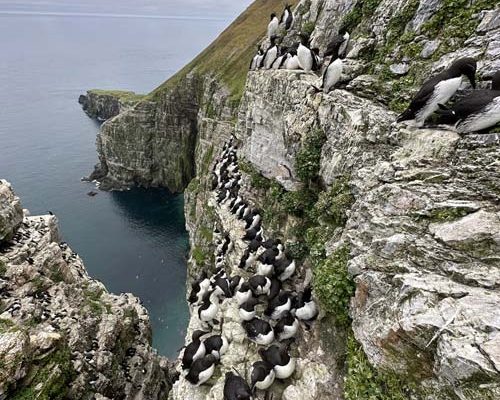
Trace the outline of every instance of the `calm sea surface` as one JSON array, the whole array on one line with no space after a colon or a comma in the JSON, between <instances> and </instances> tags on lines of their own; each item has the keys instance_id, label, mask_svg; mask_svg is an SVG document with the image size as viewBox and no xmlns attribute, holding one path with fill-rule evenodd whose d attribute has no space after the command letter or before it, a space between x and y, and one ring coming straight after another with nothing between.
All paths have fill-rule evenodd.
<instances>
[{"instance_id":1,"label":"calm sea surface","mask_svg":"<svg viewBox=\"0 0 500 400\"><path fill-rule=\"evenodd\" d=\"M89 88L132 90L141 93L148 92L179 69L216 37L249 1L179 1L167 0L129 1L70 1L10 1L0 0L0 177L9 180L27 208L34 214L45 213L50 209L58 216L63 237L82 258L91 275L103 281L111 292L131 292L140 297L150 313L153 327L154 344L162 354L173 357L182 345L188 314L185 298L186 259L188 240L184 226L183 197L172 195L164 190L133 190L126 192L101 192L95 197L86 196L94 185L81 182L79 178L90 173L97 160L94 141L99 125L85 116L77 102L78 96Z\"/></svg>"}]
</instances>

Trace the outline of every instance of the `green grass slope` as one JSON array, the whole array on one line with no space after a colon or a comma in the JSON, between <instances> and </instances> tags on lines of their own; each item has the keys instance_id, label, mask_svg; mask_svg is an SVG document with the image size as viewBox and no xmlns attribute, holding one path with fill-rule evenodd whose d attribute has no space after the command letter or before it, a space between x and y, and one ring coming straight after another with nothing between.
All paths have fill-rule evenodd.
<instances>
[{"instance_id":1,"label":"green grass slope","mask_svg":"<svg viewBox=\"0 0 500 400\"><path fill-rule=\"evenodd\" d=\"M236 101L240 99L244 89L249 63L255 53L257 44L261 41L266 32L270 14L275 11L279 17L286 3L295 6L299 0L256 0L210 45L190 63L151 93L152 98L160 94L166 89L172 88L190 72L195 72L201 75L211 74L217 77L227 86L230 91L232 99Z\"/></svg>"}]
</instances>

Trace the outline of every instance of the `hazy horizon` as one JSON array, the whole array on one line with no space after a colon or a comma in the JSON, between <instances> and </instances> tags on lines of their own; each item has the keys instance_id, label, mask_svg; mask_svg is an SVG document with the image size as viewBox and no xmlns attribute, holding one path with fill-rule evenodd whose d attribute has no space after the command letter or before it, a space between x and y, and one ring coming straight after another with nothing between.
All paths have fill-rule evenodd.
<instances>
[{"instance_id":1,"label":"hazy horizon","mask_svg":"<svg viewBox=\"0 0 500 400\"><path fill-rule=\"evenodd\" d=\"M73 16L89 14L93 16L110 16L162 18L169 17L186 17L226 19L234 18L242 12L253 0L145 0L140 1L122 0L118 6L111 1L89 0L76 3L69 0L36 0L24 1L0 0L0 14L9 15L32 15Z\"/></svg>"}]
</instances>

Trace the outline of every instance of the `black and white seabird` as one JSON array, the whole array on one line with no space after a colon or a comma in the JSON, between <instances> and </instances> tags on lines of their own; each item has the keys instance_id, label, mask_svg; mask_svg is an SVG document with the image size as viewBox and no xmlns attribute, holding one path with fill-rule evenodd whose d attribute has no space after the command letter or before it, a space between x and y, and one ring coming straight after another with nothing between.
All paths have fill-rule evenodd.
<instances>
[{"instance_id":1,"label":"black and white seabird","mask_svg":"<svg viewBox=\"0 0 500 400\"><path fill-rule=\"evenodd\" d=\"M315 63L315 59L314 54L308 46L309 40L308 36L304 34L300 34L301 42L297 50L298 61L301 68L303 70L306 72L309 72L314 69Z\"/></svg>"},{"instance_id":2,"label":"black and white seabird","mask_svg":"<svg viewBox=\"0 0 500 400\"><path fill-rule=\"evenodd\" d=\"M210 280L206 277L206 273L203 273L199 279L194 282L193 281L191 293L189 297L189 303L194 305L199 304L202 300L205 294L209 291L210 287Z\"/></svg>"},{"instance_id":3,"label":"black and white seabird","mask_svg":"<svg viewBox=\"0 0 500 400\"><path fill-rule=\"evenodd\" d=\"M213 354L209 354L194 361L186 377L187 380L194 385L199 386L203 384L211 378L215 370L215 366L218 360Z\"/></svg>"},{"instance_id":4,"label":"black and white seabird","mask_svg":"<svg viewBox=\"0 0 500 400\"><path fill-rule=\"evenodd\" d=\"M198 314L200 321L201 321L207 324L211 324L215 319L219 310L219 298L217 292L212 291L205 294L204 298L202 303L198 309Z\"/></svg>"},{"instance_id":5,"label":"black and white seabird","mask_svg":"<svg viewBox=\"0 0 500 400\"><path fill-rule=\"evenodd\" d=\"M293 24L294 18L293 14L291 10L291 5L287 4L281 16L280 22L281 24L287 31L290 30Z\"/></svg>"},{"instance_id":6,"label":"black and white seabird","mask_svg":"<svg viewBox=\"0 0 500 400\"><path fill-rule=\"evenodd\" d=\"M255 275L251 277L250 277L248 281L250 288L255 296L266 295L268 295L270 291L271 285L271 281L268 277L261 275Z\"/></svg>"},{"instance_id":7,"label":"black and white seabird","mask_svg":"<svg viewBox=\"0 0 500 400\"><path fill-rule=\"evenodd\" d=\"M309 321L314 319L318 314L318 309L316 304L312 297L312 290L309 286L303 291L298 294L296 303L294 305L295 310L294 312L296 317L301 320L305 321Z\"/></svg>"},{"instance_id":8,"label":"black and white seabird","mask_svg":"<svg viewBox=\"0 0 500 400\"><path fill-rule=\"evenodd\" d=\"M214 285L214 291L220 296L224 295L227 299L232 297L232 293L230 289L230 285L228 280L225 278L220 277L215 280ZM225 274L225 273L222 269L221 272Z\"/></svg>"},{"instance_id":9,"label":"black and white seabird","mask_svg":"<svg viewBox=\"0 0 500 400\"><path fill-rule=\"evenodd\" d=\"M267 49L261 62L260 67L266 70L272 69L271 68L275 60L277 59L279 51L278 47L276 44L276 37L274 36L270 38L270 43L271 41L269 48Z\"/></svg>"},{"instance_id":10,"label":"black and white seabird","mask_svg":"<svg viewBox=\"0 0 500 400\"><path fill-rule=\"evenodd\" d=\"M324 72L322 82L322 88L324 93L327 94L331 91L340 80L343 70L343 62L340 58L336 58L336 59L332 61Z\"/></svg>"},{"instance_id":11,"label":"black and white seabird","mask_svg":"<svg viewBox=\"0 0 500 400\"><path fill-rule=\"evenodd\" d=\"M220 357L225 354L229 346L229 343L227 339L224 335L213 335L203 340L204 347L205 345L206 354L210 354L214 355L218 359L222 358Z\"/></svg>"},{"instance_id":12,"label":"black and white seabird","mask_svg":"<svg viewBox=\"0 0 500 400\"><path fill-rule=\"evenodd\" d=\"M300 66L299 59L297 54L297 50L293 49L292 49L288 52L286 61L284 63L283 68L287 70L297 70L301 68Z\"/></svg>"},{"instance_id":13,"label":"black and white seabird","mask_svg":"<svg viewBox=\"0 0 500 400\"><path fill-rule=\"evenodd\" d=\"M223 400L252 400L252 392L247 382L241 376L237 375L232 372L227 372L225 375L225 381L223 391Z\"/></svg>"},{"instance_id":14,"label":"black and white seabird","mask_svg":"<svg viewBox=\"0 0 500 400\"><path fill-rule=\"evenodd\" d=\"M190 368L193 362L198 359L205 356L206 350L204 343L200 339L203 335L207 333L207 332L200 330L195 330L192 335L192 339L191 343L187 345L184 351L182 359L182 368L186 369Z\"/></svg>"},{"instance_id":15,"label":"black and white seabird","mask_svg":"<svg viewBox=\"0 0 500 400\"><path fill-rule=\"evenodd\" d=\"M251 371L251 385L252 389L266 390L274 383L275 377L275 373L272 365L264 361L258 361L253 363Z\"/></svg>"},{"instance_id":16,"label":"black and white seabird","mask_svg":"<svg viewBox=\"0 0 500 400\"><path fill-rule=\"evenodd\" d=\"M251 61L249 69L251 70L255 70L258 69L261 64L264 54L263 50L259 46L256 54Z\"/></svg>"},{"instance_id":17,"label":"black and white seabird","mask_svg":"<svg viewBox=\"0 0 500 400\"><path fill-rule=\"evenodd\" d=\"M451 66L447 69L425 82L422 87L412 100L408 108L398 117L397 122L400 122L414 119L417 127L422 127L428 117L438 109L440 104L445 104L456 92L460 88L462 81L462 76L465 75L469 80L473 88L475 88L475 75L477 67L476 59L470 58L462 58L453 62Z\"/></svg>"},{"instance_id":18,"label":"black and white seabird","mask_svg":"<svg viewBox=\"0 0 500 400\"><path fill-rule=\"evenodd\" d=\"M274 265L274 273L277 278L282 282L290 278L294 274L296 269L296 265L295 260L291 260L285 257L279 260L275 260Z\"/></svg>"},{"instance_id":19,"label":"black and white seabird","mask_svg":"<svg viewBox=\"0 0 500 400\"><path fill-rule=\"evenodd\" d=\"M324 57L332 57L332 60L345 57L345 55L349 41L350 36L348 32L343 33L341 32L337 35L331 40L324 53Z\"/></svg>"},{"instance_id":20,"label":"black and white seabird","mask_svg":"<svg viewBox=\"0 0 500 400\"><path fill-rule=\"evenodd\" d=\"M259 349L259 353L263 361L264 361L272 365L275 372L275 377L279 379L287 379L294 373L296 364L295 359L290 356L286 347L282 346L274 345L266 349Z\"/></svg>"},{"instance_id":21,"label":"black and white seabird","mask_svg":"<svg viewBox=\"0 0 500 400\"><path fill-rule=\"evenodd\" d=\"M242 303L239 307L239 315L241 320L244 321L249 321L256 317L256 310L255 308L258 303L259 305L259 301L257 298L251 297L246 302Z\"/></svg>"},{"instance_id":22,"label":"black and white seabird","mask_svg":"<svg viewBox=\"0 0 500 400\"><path fill-rule=\"evenodd\" d=\"M284 316L286 312L290 312L292 303L291 296L287 291L281 291L278 295L269 301L267 309L265 311L265 315L269 317L274 320L278 320Z\"/></svg>"},{"instance_id":23,"label":"black and white seabird","mask_svg":"<svg viewBox=\"0 0 500 400\"><path fill-rule=\"evenodd\" d=\"M444 105L440 105L441 110L437 112L440 116L442 123L450 124L454 124L458 133L465 133L481 131L492 127L500 122L500 71L497 71L492 78L492 85L491 90L476 90L463 99L459 101L448 109Z\"/></svg>"},{"instance_id":24,"label":"black and white seabird","mask_svg":"<svg viewBox=\"0 0 500 400\"><path fill-rule=\"evenodd\" d=\"M272 13L270 17L270 21L268 25L267 34L268 32L268 38L270 39L275 36L277 36L278 31L279 27L279 21L275 13Z\"/></svg>"},{"instance_id":25,"label":"black and white seabird","mask_svg":"<svg viewBox=\"0 0 500 400\"><path fill-rule=\"evenodd\" d=\"M246 332L249 339L257 344L266 346L270 344L274 341L274 332L271 326L268 322L258 318L255 318L249 321L243 321L242 325Z\"/></svg>"},{"instance_id":26,"label":"black and white seabird","mask_svg":"<svg viewBox=\"0 0 500 400\"><path fill-rule=\"evenodd\" d=\"M251 288L248 282L244 282L236 292L235 297L237 301L238 305L240 305L244 303L250 299L253 295Z\"/></svg>"},{"instance_id":27,"label":"black and white seabird","mask_svg":"<svg viewBox=\"0 0 500 400\"><path fill-rule=\"evenodd\" d=\"M274 328L276 338L280 341L283 341L295 337L299 327L299 321L289 312L285 312Z\"/></svg>"}]
</instances>

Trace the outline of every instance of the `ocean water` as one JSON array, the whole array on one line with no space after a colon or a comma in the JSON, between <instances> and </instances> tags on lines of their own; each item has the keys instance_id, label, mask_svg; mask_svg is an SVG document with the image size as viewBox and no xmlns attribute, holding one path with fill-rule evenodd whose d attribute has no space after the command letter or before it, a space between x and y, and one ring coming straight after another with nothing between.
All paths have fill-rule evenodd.
<instances>
[{"instance_id":1,"label":"ocean water","mask_svg":"<svg viewBox=\"0 0 500 400\"><path fill-rule=\"evenodd\" d=\"M58 216L63 237L83 259L90 274L104 282L109 290L116 293L131 292L140 297L150 314L153 327L153 340L160 353L172 357L182 345L188 314L185 298L186 259L188 240L184 226L183 195L174 196L165 190L136 189L126 192L101 192L93 198L85 194L95 186L80 181L81 177L89 174L97 160L94 140L100 124L86 117L77 102L80 94L92 88L133 90L140 93L148 92L170 76L210 43L250 1L155 0L135 1L127 0L89 1L51 0L11 1L0 0L0 177L10 181L25 207L35 214L52 211Z\"/></svg>"}]
</instances>

